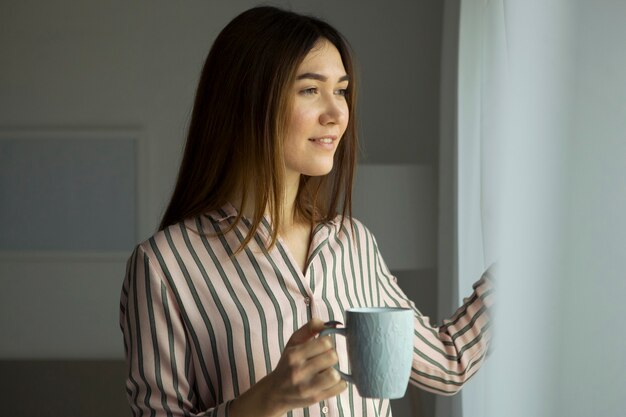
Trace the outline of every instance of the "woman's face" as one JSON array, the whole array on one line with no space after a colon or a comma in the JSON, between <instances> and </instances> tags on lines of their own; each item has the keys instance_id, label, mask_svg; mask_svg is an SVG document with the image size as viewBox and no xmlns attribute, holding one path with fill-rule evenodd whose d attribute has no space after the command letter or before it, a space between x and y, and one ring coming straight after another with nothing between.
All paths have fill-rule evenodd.
<instances>
[{"instance_id":1,"label":"woman's face","mask_svg":"<svg viewBox=\"0 0 626 417\"><path fill-rule=\"evenodd\" d=\"M347 127L349 112L346 100L346 90L348 86L348 78L340 54L334 45L326 40L320 40L304 59L298 68L295 81L292 87L292 106L284 146L285 159L288 176L302 174L310 176L319 176L328 174L333 166L333 157L339 143Z\"/></svg>"}]
</instances>

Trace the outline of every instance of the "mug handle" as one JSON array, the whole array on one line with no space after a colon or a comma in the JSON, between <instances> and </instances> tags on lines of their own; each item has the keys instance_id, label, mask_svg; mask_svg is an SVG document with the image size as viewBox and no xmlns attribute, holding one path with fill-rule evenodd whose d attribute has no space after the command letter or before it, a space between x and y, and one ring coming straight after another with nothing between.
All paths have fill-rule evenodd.
<instances>
[{"instance_id":1,"label":"mug handle","mask_svg":"<svg viewBox=\"0 0 626 417\"><path fill-rule=\"evenodd\" d=\"M329 329L325 329L323 330L319 333L319 337L326 336L326 335L337 334L345 337L346 335L346 329L344 328L336 329L338 328L333 328ZM343 379L350 383L354 384L354 383L352 375L344 373L339 369L339 365L337 363L334 367L339 373L342 379Z\"/></svg>"}]
</instances>

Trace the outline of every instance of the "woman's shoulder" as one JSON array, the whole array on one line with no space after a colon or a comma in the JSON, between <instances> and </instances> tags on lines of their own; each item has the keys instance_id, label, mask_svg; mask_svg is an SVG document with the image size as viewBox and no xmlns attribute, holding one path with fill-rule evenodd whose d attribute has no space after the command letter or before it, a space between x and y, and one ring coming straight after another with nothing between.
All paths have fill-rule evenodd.
<instances>
[{"instance_id":1,"label":"woman's shoulder","mask_svg":"<svg viewBox=\"0 0 626 417\"><path fill-rule=\"evenodd\" d=\"M366 237L369 239L373 239L374 236L370 230L362 221L355 217L346 215L343 219L341 214L337 214L330 223L333 228L335 234L347 233L350 236L362 237Z\"/></svg>"},{"instance_id":2,"label":"woman's shoulder","mask_svg":"<svg viewBox=\"0 0 626 417\"><path fill-rule=\"evenodd\" d=\"M184 248L197 245L197 240L199 236L203 236L207 239L211 239L211 220L205 215L200 215L191 217L157 231L152 235L137 244L132 255L136 253L145 254L150 260L162 262L165 260L174 260L179 252Z\"/></svg>"}]
</instances>

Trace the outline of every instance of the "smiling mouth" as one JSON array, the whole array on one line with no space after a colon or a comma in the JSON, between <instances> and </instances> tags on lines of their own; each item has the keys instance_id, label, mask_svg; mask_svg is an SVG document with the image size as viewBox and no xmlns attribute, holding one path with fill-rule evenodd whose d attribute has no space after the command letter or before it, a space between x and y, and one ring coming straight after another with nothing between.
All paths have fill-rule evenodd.
<instances>
[{"instance_id":1,"label":"smiling mouth","mask_svg":"<svg viewBox=\"0 0 626 417\"><path fill-rule=\"evenodd\" d=\"M326 144L331 144L336 140L336 136L324 136L326 137L310 138L309 141L318 142Z\"/></svg>"}]
</instances>

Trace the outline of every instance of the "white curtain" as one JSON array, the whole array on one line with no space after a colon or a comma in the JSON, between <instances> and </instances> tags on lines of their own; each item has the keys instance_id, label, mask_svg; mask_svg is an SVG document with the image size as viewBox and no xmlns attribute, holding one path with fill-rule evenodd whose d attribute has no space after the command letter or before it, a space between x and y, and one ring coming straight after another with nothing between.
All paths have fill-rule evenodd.
<instances>
[{"instance_id":1,"label":"white curtain","mask_svg":"<svg viewBox=\"0 0 626 417\"><path fill-rule=\"evenodd\" d=\"M461 396L447 410L442 400L437 415L472 417L499 416L548 416L554 388L553 359L558 341L550 329L556 327L557 317L550 313L551 303L559 295L555 281L560 233L558 216L562 200L562 169L559 155L565 135L562 121L553 116L566 96L562 76L566 60L569 22L564 3L518 2L499 0L468 0L460 3L458 51L456 151L456 286L456 304L460 303L472 284L491 263L497 260L501 265L497 296L498 305L494 344L496 353L462 391ZM532 344L529 340L540 340L542 344ZM546 58L554 60L544 67Z\"/></svg>"},{"instance_id":2,"label":"white curtain","mask_svg":"<svg viewBox=\"0 0 626 417\"><path fill-rule=\"evenodd\" d=\"M466 0L460 5L456 134L456 197L454 269L456 282L449 285L459 301L470 284L495 258L500 264L496 303L494 353L485 367L463 390L458 408L438 409L438 416L489 417L617 416L626 411L626 344L622 318L626 313L624 267L626 224L626 135L626 56L623 52L623 41L626 37L626 3L608 0L593 2L569 0Z\"/></svg>"},{"instance_id":3,"label":"white curtain","mask_svg":"<svg viewBox=\"0 0 626 417\"><path fill-rule=\"evenodd\" d=\"M559 295L554 279L557 274L560 229L558 216L562 200L562 170L559 155L565 135L562 121L553 116L564 99L563 56L567 51L567 15L560 15L566 8L562 3L518 2L499 0L462 1L460 11L458 82L457 174L458 270L458 302L472 282L496 259L501 265L498 287L494 345L496 352L479 374L463 389L460 408L455 415L467 417L503 416L548 416L555 385L553 368L556 339L551 329L556 327L557 317L551 313L551 302ZM546 58L555 60L545 67Z\"/></svg>"},{"instance_id":4,"label":"white curtain","mask_svg":"<svg viewBox=\"0 0 626 417\"><path fill-rule=\"evenodd\" d=\"M499 214L498 183L501 159L496 156L499 152L503 126L502 120L507 82L507 48L503 1L465 1L449 0L444 5L444 38L442 68L442 137L440 150L441 162L440 176L441 206L439 259L440 279L440 316L444 317L454 308L462 303L471 290L471 286L487 267L497 260L499 247L496 234ZM486 416L486 384L487 364L463 389L461 394L451 398L437 398L437 416Z\"/></svg>"},{"instance_id":5,"label":"white curtain","mask_svg":"<svg viewBox=\"0 0 626 417\"><path fill-rule=\"evenodd\" d=\"M507 68L508 54L503 1L446 1L444 25L442 110L441 183L442 196L441 207L453 206L449 212L442 212L440 252L440 313L442 317L461 302L463 297L468 295L472 284L488 266L497 260L499 248L497 230L499 209L498 204L499 175L501 171L499 154L504 125L503 121L508 73ZM437 398L437 416L486 416L486 380L490 361L455 398ZM453 193L445 198L450 189ZM450 67L456 69L451 75Z\"/></svg>"}]
</instances>

